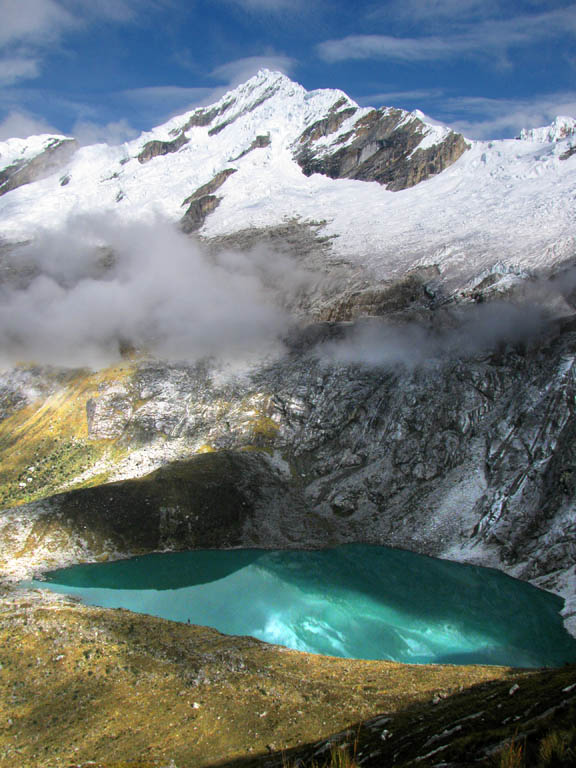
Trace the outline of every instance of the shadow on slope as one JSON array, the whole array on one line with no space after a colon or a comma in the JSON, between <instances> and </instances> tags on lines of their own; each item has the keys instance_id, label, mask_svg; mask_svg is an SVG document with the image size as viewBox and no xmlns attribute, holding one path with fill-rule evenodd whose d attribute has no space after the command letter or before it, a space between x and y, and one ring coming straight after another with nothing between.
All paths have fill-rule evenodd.
<instances>
[{"instance_id":1,"label":"shadow on slope","mask_svg":"<svg viewBox=\"0 0 576 768\"><path fill-rule=\"evenodd\" d=\"M329 738L288 750L236 761L222 761L216 764L221 768L339 768L361 764L363 768L380 768L384 766L445 766L493 768L500 765L534 768L574 766L573 753L566 752L564 761L558 757L550 763L543 759L542 742L573 736L575 741L574 724L576 720L576 666L570 665L560 670L510 674L507 678L478 684L450 695L440 692L430 702L420 703L361 722ZM521 758L519 762L507 763L502 755L510 751L510 744L515 745Z\"/></svg>"}]
</instances>

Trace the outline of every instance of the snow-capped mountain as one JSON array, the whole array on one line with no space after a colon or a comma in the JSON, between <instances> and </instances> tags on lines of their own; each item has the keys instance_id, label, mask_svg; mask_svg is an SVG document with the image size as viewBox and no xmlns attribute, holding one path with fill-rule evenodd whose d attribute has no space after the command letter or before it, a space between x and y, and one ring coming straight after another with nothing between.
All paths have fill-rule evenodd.
<instances>
[{"instance_id":1,"label":"snow-capped mountain","mask_svg":"<svg viewBox=\"0 0 576 768\"><path fill-rule=\"evenodd\" d=\"M537 128L522 130L519 137L521 140L539 142L539 143L556 142L562 141L568 139L574 140L576 137L576 119L566 116L557 116L550 125Z\"/></svg>"},{"instance_id":2,"label":"snow-capped mountain","mask_svg":"<svg viewBox=\"0 0 576 768\"><path fill-rule=\"evenodd\" d=\"M188 112L122 146L97 145L79 148L65 137L34 137L0 143L0 241L5 244L30 240L39 228L62 229L70 218L87 213L118 213L124 220L149 221L159 216L181 224L186 232L196 231L204 238L216 238L250 228L273 227L289 219L323 222L322 235L330 240L330 257L359 265L380 278L395 276L415 267L434 265L447 277L462 283L498 263L512 269L535 269L574 254L575 213L573 204L576 160L570 151L574 125L572 118L558 118L551 127L522 132L523 141L472 142L446 128L429 124L421 113L387 108L361 108L339 90L307 91L281 74L264 70L211 106Z\"/></svg>"}]
</instances>

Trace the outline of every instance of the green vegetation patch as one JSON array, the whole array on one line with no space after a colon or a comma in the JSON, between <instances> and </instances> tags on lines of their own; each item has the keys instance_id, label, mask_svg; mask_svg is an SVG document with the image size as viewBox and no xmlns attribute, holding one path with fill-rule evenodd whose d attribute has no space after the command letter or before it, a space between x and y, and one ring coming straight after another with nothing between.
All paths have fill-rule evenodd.
<instances>
[{"instance_id":1,"label":"green vegetation patch","mask_svg":"<svg viewBox=\"0 0 576 768\"><path fill-rule=\"evenodd\" d=\"M87 470L98 460L105 457L112 464L126 454L126 449L116 440L90 440L88 435L87 412L87 401L98 397L106 385L128 379L134 371L131 365L119 365L96 373L87 371L77 372L53 395L18 410L0 423L0 507L4 508L49 496L66 487L73 479ZM88 485L103 481L107 474L101 474L80 485Z\"/></svg>"}]
</instances>

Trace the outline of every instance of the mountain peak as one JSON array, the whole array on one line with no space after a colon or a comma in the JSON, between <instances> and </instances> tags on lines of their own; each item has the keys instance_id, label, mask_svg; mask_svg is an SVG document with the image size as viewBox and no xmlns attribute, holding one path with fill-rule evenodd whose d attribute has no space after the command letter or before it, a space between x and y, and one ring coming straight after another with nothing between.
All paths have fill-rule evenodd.
<instances>
[{"instance_id":1,"label":"mountain peak","mask_svg":"<svg viewBox=\"0 0 576 768\"><path fill-rule=\"evenodd\" d=\"M552 143L576 136L576 119L569 116L557 116L550 125L531 129L526 129L522 130L518 139L543 143Z\"/></svg>"}]
</instances>

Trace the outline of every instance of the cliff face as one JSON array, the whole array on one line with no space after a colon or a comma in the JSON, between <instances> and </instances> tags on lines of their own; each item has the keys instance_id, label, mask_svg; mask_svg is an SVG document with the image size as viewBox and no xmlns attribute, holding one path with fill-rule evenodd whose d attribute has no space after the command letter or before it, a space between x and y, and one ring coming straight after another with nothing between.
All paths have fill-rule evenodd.
<instances>
[{"instance_id":1,"label":"cliff face","mask_svg":"<svg viewBox=\"0 0 576 768\"><path fill-rule=\"evenodd\" d=\"M387 108L373 111L359 118L348 132L336 133L342 125L356 111L352 108L337 112L307 128L299 139L296 151L296 159L305 174L320 173L334 179L346 178L378 182L394 192L411 187L439 173L456 161L470 147L462 135L449 131L440 132L430 146L420 146L430 130L417 116L408 115L401 110ZM328 146L316 147L316 143L319 139L337 133Z\"/></svg>"}]
</instances>

